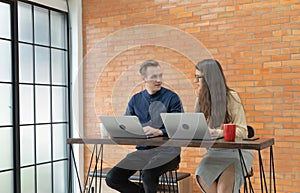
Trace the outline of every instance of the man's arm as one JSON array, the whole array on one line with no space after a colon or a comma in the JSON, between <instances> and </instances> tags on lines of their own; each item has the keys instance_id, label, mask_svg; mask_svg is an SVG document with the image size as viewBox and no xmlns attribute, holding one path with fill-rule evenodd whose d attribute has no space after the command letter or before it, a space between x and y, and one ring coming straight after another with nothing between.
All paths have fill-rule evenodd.
<instances>
[{"instance_id":1,"label":"man's arm","mask_svg":"<svg viewBox=\"0 0 300 193\"><path fill-rule=\"evenodd\" d=\"M125 115L135 115L134 108L133 109L134 103L134 101L132 97L128 103L125 113Z\"/></svg>"},{"instance_id":2,"label":"man's arm","mask_svg":"<svg viewBox=\"0 0 300 193\"><path fill-rule=\"evenodd\" d=\"M178 95L176 94L173 95L175 96L172 96L170 103L170 107L168 112L171 113L177 113L184 112L184 111L181 100L180 99Z\"/></svg>"},{"instance_id":3,"label":"man's arm","mask_svg":"<svg viewBox=\"0 0 300 193\"><path fill-rule=\"evenodd\" d=\"M175 93L174 92L173 96L171 96L170 102L168 107L167 108L167 112L170 113L177 113L184 112L184 111L181 100L180 100L179 96ZM167 133L164 125L162 125L162 127L160 129L162 133L162 135L167 136Z\"/></svg>"}]
</instances>

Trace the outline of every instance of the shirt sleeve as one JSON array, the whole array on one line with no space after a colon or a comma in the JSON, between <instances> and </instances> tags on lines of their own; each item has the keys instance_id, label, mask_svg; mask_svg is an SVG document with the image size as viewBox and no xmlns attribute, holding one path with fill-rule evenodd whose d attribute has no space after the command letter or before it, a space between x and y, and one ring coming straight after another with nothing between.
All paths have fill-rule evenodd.
<instances>
[{"instance_id":1,"label":"shirt sleeve","mask_svg":"<svg viewBox=\"0 0 300 193\"><path fill-rule=\"evenodd\" d=\"M184 112L181 101L178 95L176 94L175 94L171 97L170 104L168 109L168 113L175 113ZM159 129L163 132L163 136L167 136L167 132L164 125L161 125L163 126Z\"/></svg>"},{"instance_id":2,"label":"shirt sleeve","mask_svg":"<svg viewBox=\"0 0 300 193\"><path fill-rule=\"evenodd\" d=\"M228 109L231 116L233 120L233 123L236 124L236 137L239 138L247 138L248 133L247 128L246 117L244 109L240 98L236 92L231 92L231 96L228 101Z\"/></svg>"},{"instance_id":3,"label":"shirt sleeve","mask_svg":"<svg viewBox=\"0 0 300 193\"><path fill-rule=\"evenodd\" d=\"M135 115L133 105L134 107L134 101L133 96L128 103L125 113L125 115Z\"/></svg>"},{"instance_id":4,"label":"shirt sleeve","mask_svg":"<svg viewBox=\"0 0 300 193\"><path fill-rule=\"evenodd\" d=\"M178 112L176 113L184 112L184 111L181 100L180 99L178 95L177 94L173 94L175 95L171 98L169 112L171 113L173 113Z\"/></svg>"}]
</instances>

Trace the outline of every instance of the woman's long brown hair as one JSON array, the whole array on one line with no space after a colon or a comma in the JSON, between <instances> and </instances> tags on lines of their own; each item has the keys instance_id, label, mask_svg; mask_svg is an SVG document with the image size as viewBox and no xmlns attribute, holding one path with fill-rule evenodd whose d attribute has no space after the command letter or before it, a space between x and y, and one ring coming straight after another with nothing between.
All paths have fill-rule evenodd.
<instances>
[{"instance_id":1,"label":"woman's long brown hair","mask_svg":"<svg viewBox=\"0 0 300 193\"><path fill-rule=\"evenodd\" d=\"M227 86L225 77L222 68L220 64L217 60L210 59L206 59L197 63L196 69L202 72L203 78L199 80L203 82L199 92L198 101L196 105L196 112L203 112L205 116L208 121L208 123L211 128L215 128L219 127L224 123L228 123L232 122L232 118L228 112L227 105L227 99L230 94L231 89Z\"/></svg>"}]
</instances>

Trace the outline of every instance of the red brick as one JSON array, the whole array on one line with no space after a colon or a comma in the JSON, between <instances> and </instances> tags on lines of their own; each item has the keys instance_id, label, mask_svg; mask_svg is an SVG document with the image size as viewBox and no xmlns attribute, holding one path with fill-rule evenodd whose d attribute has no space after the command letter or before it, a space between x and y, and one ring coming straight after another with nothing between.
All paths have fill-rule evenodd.
<instances>
[{"instance_id":1,"label":"red brick","mask_svg":"<svg viewBox=\"0 0 300 193\"><path fill-rule=\"evenodd\" d=\"M174 7L176 8L172 8L169 10L170 14L177 13L179 13L184 12L185 8L183 7Z\"/></svg>"},{"instance_id":2,"label":"red brick","mask_svg":"<svg viewBox=\"0 0 300 193\"><path fill-rule=\"evenodd\" d=\"M300 157L298 156L300 147L299 139L300 109L299 101L300 93L299 89L300 81L300 41L299 37L300 21L299 11L300 5L298 0L268 1L250 0L222 1L193 0L188 2L182 1L146 1L142 0L124 1L106 1L84 0L82 14L83 36L83 50L86 57L83 64L84 82L84 123L85 133L89 136L98 135L98 120L94 111L109 115L125 109L129 96L122 96L122 89L132 90L129 95L143 88L142 84L132 88L139 79L138 73L128 73L128 82L116 82L120 73L124 72L134 64L140 63L143 59L152 58L173 64L176 69L191 80L194 72L194 67L186 53L195 52L198 60L197 52L192 45L179 44L180 50L170 51L170 48L158 48L162 45L138 47L123 51L125 42L116 42L110 53L112 57L107 67L98 79L97 63L103 59L98 56L106 45L100 46L94 40L99 40L113 34L118 30L145 24L167 25L174 29L178 28L184 32L194 36L195 42L200 41L213 57L221 61L229 85L240 93L246 112L248 122L255 126L257 135L267 137L275 137L275 156L277 184L277 192L297 192L296 187L300 180L300 176L295 171L300 168ZM182 154L181 170L193 172L201 160L199 149L195 148L190 148ZM168 79L179 86L186 107L193 110L193 101L195 97L191 91L180 87L180 80L173 80L179 77L165 73ZM112 146L110 156L111 163L117 163L122 153L116 151L117 147ZM113 106L120 108L116 111L112 106L112 92L115 87L123 85L118 94L113 96L121 102ZM141 38L152 37L147 34L138 34L134 37L129 37L131 41L142 42ZM259 176L257 175L253 178L255 190L260 191ZM194 182L193 188L195 193L200 191ZM84 159L88 159L89 151L88 149ZM254 167L258 172L257 160ZM290 157L295 161L290 163ZM269 158L265 152L264 157ZM268 159L265 162L268 167ZM122 51L115 56L118 51Z\"/></svg>"}]
</instances>

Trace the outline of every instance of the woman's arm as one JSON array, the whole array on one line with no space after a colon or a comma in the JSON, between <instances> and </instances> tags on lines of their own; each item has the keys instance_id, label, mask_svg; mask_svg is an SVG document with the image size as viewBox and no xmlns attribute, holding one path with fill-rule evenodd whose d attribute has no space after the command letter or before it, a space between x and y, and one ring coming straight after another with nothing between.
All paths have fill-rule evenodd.
<instances>
[{"instance_id":1,"label":"woman's arm","mask_svg":"<svg viewBox=\"0 0 300 193\"><path fill-rule=\"evenodd\" d=\"M232 118L234 124L236 124L236 137L241 138L247 138L248 133L247 128L246 117L244 109L240 98L236 92L230 92L231 95L228 100L228 105L227 107Z\"/></svg>"},{"instance_id":2,"label":"woman's arm","mask_svg":"<svg viewBox=\"0 0 300 193\"><path fill-rule=\"evenodd\" d=\"M230 115L232 119L232 123L236 124L236 137L239 138L247 138L248 133L247 128L246 118L244 109L242 104L240 98L236 92L233 91L229 93L232 94L229 96L228 101L227 107ZM219 128L212 129L210 127L209 129L212 136L216 136L220 137L224 136L223 130L221 127Z\"/></svg>"}]
</instances>

